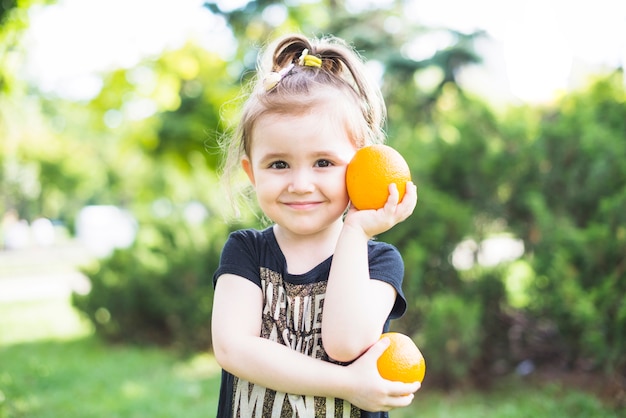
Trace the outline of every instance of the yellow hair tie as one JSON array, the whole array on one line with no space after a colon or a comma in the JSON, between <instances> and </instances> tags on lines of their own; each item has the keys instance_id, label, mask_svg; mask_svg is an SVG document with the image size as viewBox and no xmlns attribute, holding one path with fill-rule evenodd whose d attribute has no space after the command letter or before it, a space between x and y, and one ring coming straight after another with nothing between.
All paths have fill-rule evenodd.
<instances>
[{"instance_id":1,"label":"yellow hair tie","mask_svg":"<svg viewBox=\"0 0 626 418\"><path fill-rule=\"evenodd\" d=\"M322 64L322 60L318 57L313 55L309 55L308 53L308 49L304 49L298 61L299 65L304 66L308 66L313 67L320 68Z\"/></svg>"}]
</instances>

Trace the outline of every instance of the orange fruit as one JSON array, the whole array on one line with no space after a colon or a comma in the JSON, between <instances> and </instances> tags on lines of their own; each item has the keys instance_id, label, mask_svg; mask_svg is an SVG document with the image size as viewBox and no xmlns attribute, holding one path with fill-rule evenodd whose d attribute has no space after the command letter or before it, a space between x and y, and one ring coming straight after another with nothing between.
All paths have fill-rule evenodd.
<instances>
[{"instance_id":1,"label":"orange fruit","mask_svg":"<svg viewBox=\"0 0 626 418\"><path fill-rule=\"evenodd\" d=\"M389 195L389 184L396 183L399 193L400 202L404 196L406 188L406 182L411 180L411 174L407 163L400 153L391 147L383 144L364 146L357 151L348 165L346 173L346 181L347 191L353 206L360 210L379 209L385 205Z\"/></svg>"},{"instance_id":2,"label":"orange fruit","mask_svg":"<svg viewBox=\"0 0 626 418\"><path fill-rule=\"evenodd\" d=\"M411 338L406 335L395 332L389 332L381 334L381 338L387 337L391 340L391 344L379 358L377 362L377 366L379 373L385 380L398 381L410 383L417 381L422 382L424 378L426 366L425 361L420 351Z\"/></svg>"}]
</instances>

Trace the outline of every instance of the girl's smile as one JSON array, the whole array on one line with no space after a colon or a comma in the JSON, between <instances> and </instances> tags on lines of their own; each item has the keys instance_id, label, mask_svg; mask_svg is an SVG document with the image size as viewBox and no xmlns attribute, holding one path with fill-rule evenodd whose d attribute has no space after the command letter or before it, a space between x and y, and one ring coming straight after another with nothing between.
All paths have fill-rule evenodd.
<instances>
[{"instance_id":1,"label":"girl's smile","mask_svg":"<svg viewBox=\"0 0 626 418\"><path fill-rule=\"evenodd\" d=\"M285 205L295 210L310 210L314 209L320 205L322 204L322 202L316 201L306 202L308 201L298 201L294 202L283 202Z\"/></svg>"}]
</instances>

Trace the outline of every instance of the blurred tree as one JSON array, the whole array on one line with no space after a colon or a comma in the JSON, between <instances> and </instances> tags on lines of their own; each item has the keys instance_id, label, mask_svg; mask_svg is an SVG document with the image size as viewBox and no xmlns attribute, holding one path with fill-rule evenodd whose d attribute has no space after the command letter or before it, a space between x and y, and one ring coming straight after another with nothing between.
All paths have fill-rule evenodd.
<instances>
[{"instance_id":1,"label":"blurred tree","mask_svg":"<svg viewBox=\"0 0 626 418\"><path fill-rule=\"evenodd\" d=\"M205 6L214 13L224 16L239 41L238 58L245 58L244 74L253 69L258 49L269 39L277 34L292 31L318 36L332 34L348 41L367 58L382 64L384 73L387 96L397 99L399 93L408 90L403 96L409 99L402 104L408 113L416 109L423 110L423 102L419 99L425 95L414 82L417 73L426 69L436 69L441 73L433 88L424 98L429 101L438 96L447 83L457 84L458 70L469 64L479 63L481 59L475 48L474 42L486 34L481 31L467 34L447 29L436 29L447 42L445 46L433 51L433 55L425 57L416 56L410 52L422 43L431 41L427 38L436 30L418 24L409 18L404 1L396 1L384 7L369 7L357 13L348 10L343 2L329 0L290 5L275 0L249 1L244 7L223 9L220 2L206 2Z\"/></svg>"},{"instance_id":2,"label":"blurred tree","mask_svg":"<svg viewBox=\"0 0 626 418\"><path fill-rule=\"evenodd\" d=\"M23 141L31 145L37 137L42 143L51 136L46 128L47 122L40 113L38 98L28 92L28 85L18 77L23 58L23 48L20 44L23 33L29 26L28 11L33 5L50 4L54 1L32 0L21 1L9 0L0 2L0 214L15 211L20 217L39 213L38 200L41 189L39 181L40 169L37 159L30 159L23 154Z\"/></svg>"},{"instance_id":3,"label":"blurred tree","mask_svg":"<svg viewBox=\"0 0 626 418\"><path fill-rule=\"evenodd\" d=\"M22 0L18 2L17 0L5 0L0 3L0 95L9 91L15 81L17 62L20 58L18 53L21 36L23 32L29 25L28 14L28 10L35 5L42 5L52 4L56 2L55 0Z\"/></svg>"},{"instance_id":4,"label":"blurred tree","mask_svg":"<svg viewBox=\"0 0 626 418\"><path fill-rule=\"evenodd\" d=\"M588 89L566 95L552 108L540 112L531 119L513 111L503 126L506 140L510 145L505 151L508 167L502 166L508 189L504 203L512 229L525 241L528 259L536 275L532 283L531 312L555 322L566 349L561 358L568 367L599 366L609 370L626 371L626 307L623 296L626 292L626 175L626 94L623 71L619 70L608 76L597 79ZM521 126L518 120L524 120L527 124Z\"/></svg>"},{"instance_id":5,"label":"blurred tree","mask_svg":"<svg viewBox=\"0 0 626 418\"><path fill-rule=\"evenodd\" d=\"M114 145L111 149L114 155L109 155L113 175L123 174L124 178L114 179L117 197L123 196L136 207L146 207L164 196L179 205L191 200L201 200L206 206L216 206L211 201L215 196L204 188L212 182L206 177L215 178L220 155L219 140L225 129L223 116L228 114L225 104L232 100L239 90L224 59L193 44L187 44L178 50L165 52L156 59L144 61L134 68L120 69L105 76L102 91L87 106L95 117L92 129L104 133Z\"/></svg>"},{"instance_id":6,"label":"blurred tree","mask_svg":"<svg viewBox=\"0 0 626 418\"><path fill-rule=\"evenodd\" d=\"M19 7L16 0L7 0L0 3L0 95L7 92L13 82L14 72L14 64L10 61L16 56L12 52L16 46L19 35L24 28L27 27L27 18L26 13L27 7Z\"/></svg>"},{"instance_id":7,"label":"blurred tree","mask_svg":"<svg viewBox=\"0 0 626 418\"><path fill-rule=\"evenodd\" d=\"M224 133L227 121L222 118L224 105L233 99L240 89L233 79L227 64L223 59L200 48L190 45L183 49L164 54L156 64L162 74L172 74L181 81L177 92L179 104L178 108L166 110L160 117L160 124L158 131L159 144L154 149L156 155L169 155L175 158L183 157L181 161L185 166L185 156L203 150L210 168L216 172L219 164L220 151L218 142L220 135Z\"/></svg>"},{"instance_id":8,"label":"blurred tree","mask_svg":"<svg viewBox=\"0 0 626 418\"><path fill-rule=\"evenodd\" d=\"M13 9L17 7L17 3L16 0L8 0L4 2L3 1L0 5L0 24L3 24L7 16L10 12Z\"/></svg>"}]
</instances>

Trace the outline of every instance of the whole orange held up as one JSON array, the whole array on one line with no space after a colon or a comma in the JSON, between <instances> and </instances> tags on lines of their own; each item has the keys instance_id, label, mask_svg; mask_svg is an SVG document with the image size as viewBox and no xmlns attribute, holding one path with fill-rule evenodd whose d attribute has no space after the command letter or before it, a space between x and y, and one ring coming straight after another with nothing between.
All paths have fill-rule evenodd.
<instances>
[{"instance_id":1,"label":"whole orange held up","mask_svg":"<svg viewBox=\"0 0 626 418\"><path fill-rule=\"evenodd\" d=\"M416 381L423 382L426 367L424 358L419 350L411 338L401 333L393 332L389 332L381 334L381 338L387 337L391 340L391 344L379 358L377 362L377 366L379 373L385 380L398 381L406 383L411 383Z\"/></svg>"},{"instance_id":2,"label":"whole orange held up","mask_svg":"<svg viewBox=\"0 0 626 418\"><path fill-rule=\"evenodd\" d=\"M363 147L357 151L348 165L346 175L346 183L348 194L353 206L360 210L379 209L384 206L389 196L389 184L395 183L399 192L399 202L404 197L407 182L411 180L411 174L407 163L400 153L391 147L383 144L376 144Z\"/></svg>"}]
</instances>

